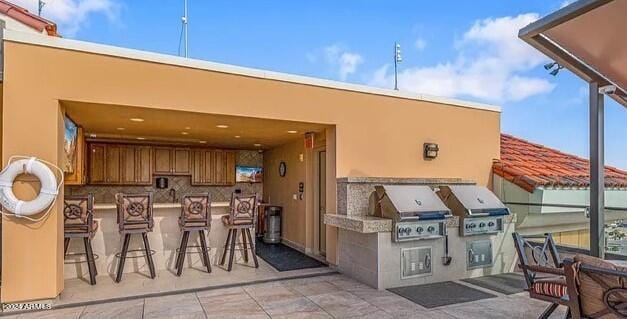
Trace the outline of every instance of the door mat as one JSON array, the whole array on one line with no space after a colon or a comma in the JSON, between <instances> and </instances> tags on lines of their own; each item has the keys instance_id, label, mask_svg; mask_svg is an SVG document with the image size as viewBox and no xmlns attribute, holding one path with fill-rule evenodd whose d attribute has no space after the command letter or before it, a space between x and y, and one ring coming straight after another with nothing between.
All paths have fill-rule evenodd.
<instances>
[{"instance_id":1,"label":"door mat","mask_svg":"<svg viewBox=\"0 0 627 319\"><path fill-rule=\"evenodd\" d=\"M526 283L523 275L518 273L502 273L504 274L490 275L481 277L464 279L462 281L484 288L508 295L518 293L525 291Z\"/></svg>"},{"instance_id":2,"label":"door mat","mask_svg":"<svg viewBox=\"0 0 627 319\"><path fill-rule=\"evenodd\" d=\"M409 300L426 308L432 308L449 305L467 302L496 297L497 296L454 282L449 281L422 285L420 285L387 289L390 291Z\"/></svg>"},{"instance_id":3,"label":"door mat","mask_svg":"<svg viewBox=\"0 0 627 319\"><path fill-rule=\"evenodd\" d=\"M292 248L282 244L267 244L257 238L256 243L256 252L258 256L280 272L287 271L310 268L327 267L327 265Z\"/></svg>"}]
</instances>

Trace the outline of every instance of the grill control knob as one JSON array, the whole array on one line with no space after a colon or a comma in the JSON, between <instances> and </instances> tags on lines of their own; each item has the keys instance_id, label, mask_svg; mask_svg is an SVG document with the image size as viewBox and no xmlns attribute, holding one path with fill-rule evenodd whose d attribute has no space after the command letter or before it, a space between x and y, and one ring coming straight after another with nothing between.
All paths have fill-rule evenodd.
<instances>
[{"instance_id":1,"label":"grill control knob","mask_svg":"<svg viewBox=\"0 0 627 319\"><path fill-rule=\"evenodd\" d=\"M425 230L421 227L417 227L416 230L416 232L420 234L421 233Z\"/></svg>"},{"instance_id":2,"label":"grill control knob","mask_svg":"<svg viewBox=\"0 0 627 319\"><path fill-rule=\"evenodd\" d=\"M482 228L486 226L487 225L483 222L482 221L479 225L480 228Z\"/></svg>"},{"instance_id":3,"label":"grill control knob","mask_svg":"<svg viewBox=\"0 0 627 319\"><path fill-rule=\"evenodd\" d=\"M488 224L489 227L491 227L495 226L495 223L492 221L491 220Z\"/></svg>"},{"instance_id":4,"label":"grill control knob","mask_svg":"<svg viewBox=\"0 0 627 319\"><path fill-rule=\"evenodd\" d=\"M430 225L427 229L427 230L429 233L433 233L435 231L435 227L431 226Z\"/></svg>"},{"instance_id":5,"label":"grill control knob","mask_svg":"<svg viewBox=\"0 0 627 319\"><path fill-rule=\"evenodd\" d=\"M466 225L466 228L470 229L474 229L476 226L476 224L474 223L470 223Z\"/></svg>"}]
</instances>

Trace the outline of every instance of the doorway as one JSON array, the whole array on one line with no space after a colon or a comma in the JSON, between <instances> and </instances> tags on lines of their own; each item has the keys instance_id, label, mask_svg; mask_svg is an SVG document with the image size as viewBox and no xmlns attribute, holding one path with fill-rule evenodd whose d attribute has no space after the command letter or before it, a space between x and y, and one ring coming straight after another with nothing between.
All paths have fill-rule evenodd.
<instances>
[{"instance_id":1,"label":"doorway","mask_svg":"<svg viewBox=\"0 0 627 319\"><path fill-rule=\"evenodd\" d=\"M317 152L317 161L318 165L317 170L317 197L318 216L317 220L318 224L318 242L319 252L321 256L326 256L326 226L324 223L324 216L326 213L326 150L322 150Z\"/></svg>"}]
</instances>

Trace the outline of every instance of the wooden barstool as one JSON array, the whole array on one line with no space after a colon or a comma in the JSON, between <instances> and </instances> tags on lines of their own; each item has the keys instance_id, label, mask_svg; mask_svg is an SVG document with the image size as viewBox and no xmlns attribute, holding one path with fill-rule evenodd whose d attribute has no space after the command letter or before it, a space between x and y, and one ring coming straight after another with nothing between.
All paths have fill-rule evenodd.
<instances>
[{"instance_id":1,"label":"wooden barstool","mask_svg":"<svg viewBox=\"0 0 627 319\"><path fill-rule=\"evenodd\" d=\"M124 266L128 251L128 248L132 234L141 234L144 245L144 252L149 268L151 278L155 279L155 268L149 243L147 233L152 231L154 226L153 213L153 192L147 192L149 193L131 194L120 193L116 194L117 220L120 234L124 236L123 246L119 256L119 261L117 269L116 282L120 282L123 274Z\"/></svg>"},{"instance_id":2,"label":"wooden barstool","mask_svg":"<svg viewBox=\"0 0 627 319\"><path fill-rule=\"evenodd\" d=\"M96 282L97 271L95 263L95 259L91 244L91 241L98 227L98 223L93 220L93 195L90 194L85 196L68 196L64 198L64 256L66 255L70 242L71 238L83 238L85 252L90 278L90 284L95 286Z\"/></svg>"},{"instance_id":3,"label":"wooden barstool","mask_svg":"<svg viewBox=\"0 0 627 319\"><path fill-rule=\"evenodd\" d=\"M238 230L241 232L243 249L243 260L248 263L248 249L251 250L255 268L258 268L258 262L255 250L255 243L252 238L250 230L254 228L254 224L256 219L257 203L257 194L247 195L241 195L233 193L232 195L229 215L222 216L222 222L228 230L227 239L225 243L224 250L221 259L220 265L224 265L226 259L227 249L230 253L229 256L228 271L232 270L233 261L237 239ZM248 240L249 245L246 244Z\"/></svg>"},{"instance_id":4,"label":"wooden barstool","mask_svg":"<svg viewBox=\"0 0 627 319\"><path fill-rule=\"evenodd\" d=\"M181 275L185 258L189 236L191 231L197 231L199 236L201 246L202 260L203 264L206 268L208 273L212 272L205 234L205 231L210 232L211 224L211 204L210 195L208 194L184 195L181 200L181 214L179 218L179 225L182 232L182 237L176 260L177 276Z\"/></svg>"}]
</instances>

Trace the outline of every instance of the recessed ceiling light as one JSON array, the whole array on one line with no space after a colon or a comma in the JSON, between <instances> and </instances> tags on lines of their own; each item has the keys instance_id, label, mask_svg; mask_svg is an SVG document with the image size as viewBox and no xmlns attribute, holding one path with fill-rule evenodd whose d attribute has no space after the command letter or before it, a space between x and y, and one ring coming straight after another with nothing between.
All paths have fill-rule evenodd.
<instances>
[{"instance_id":1,"label":"recessed ceiling light","mask_svg":"<svg viewBox=\"0 0 627 319\"><path fill-rule=\"evenodd\" d=\"M187 126L184 128L187 130L191 129L191 127Z\"/></svg>"},{"instance_id":2,"label":"recessed ceiling light","mask_svg":"<svg viewBox=\"0 0 627 319\"><path fill-rule=\"evenodd\" d=\"M220 124L215 126L218 128L224 129L229 127L228 125Z\"/></svg>"},{"instance_id":3,"label":"recessed ceiling light","mask_svg":"<svg viewBox=\"0 0 627 319\"><path fill-rule=\"evenodd\" d=\"M199 142L199 143L204 144L208 143L207 142L207 141L202 140L200 141Z\"/></svg>"},{"instance_id":4,"label":"recessed ceiling light","mask_svg":"<svg viewBox=\"0 0 627 319\"><path fill-rule=\"evenodd\" d=\"M122 131L126 129L123 127L117 127L119 128L115 128L120 131Z\"/></svg>"},{"instance_id":5,"label":"recessed ceiling light","mask_svg":"<svg viewBox=\"0 0 627 319\"><path fill-rule=\"evenodd\" d=\"M130 118L131 121L136 122L143 122L146 121L142 118Z\"/></svg>"},{"instance_id":6,"label":"recessed ceiling light","mask_svg":"<svg viewBox=\"0 0 627 319\"><path fill-rule=\"evenodd\" d=\"M140 140L146 140L146 138L144 137L138 137L135 139Z\"/></svg>"},{"instance_id":7,"label":"recessed ceiling light","mask_svg":"<svg viewBox=\"0 0 627 319\"><path fill-rule=\"evenodd\" d=\"M296 134L299 132L295 130L288 130L287 133L292 134Z\"/></svg>"},{"instance_id":8,"label":"recessed ceiling light","mask_svg":"<svg viewBox=\"0 0 627 319\"><path fill-rule=\"evenodd\" d=\"M188 135L189 133L184 131L180 133L183 135Z\"/></svg>"},{"instance_id":9,"label":"recessed ceiling light","mask_svg":"<svg viewBox=\"0 0 627 319\"><path fill-rule=\"evenodd\" d=\"M239 135L237 135L233 137L237 138L241 138L241 136Z\"/></svg>"},{"instance_id":10,"label":"recessed ceiling light","mask_svg":"<svg viewBox=\"0 0 627 319\"><path fill-rule=\"evenodd\" d=\"M259 147L263 145L262 144L256 143L254 145L255 147Z\"/></svg>"},{"instance_id":11,"label":"recessed ceiling light","mask_svg":"<svg viewBox=\"0 0 627 319\"><path fill-rule=\"evenodd\" d=\"M92 138L96 138L97 136L97 135L92 133L93 134L88 135Z\"/></svg>"}]
</instances>

